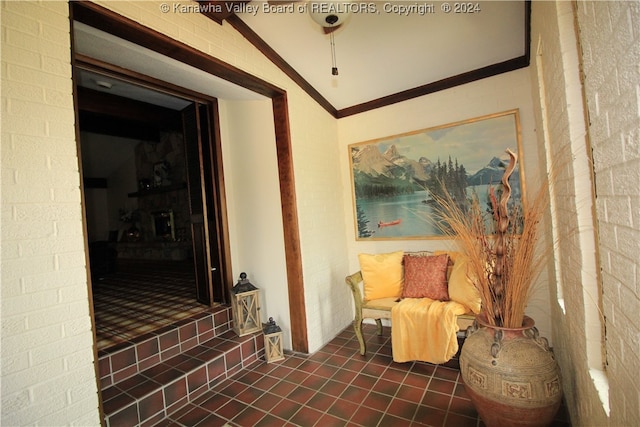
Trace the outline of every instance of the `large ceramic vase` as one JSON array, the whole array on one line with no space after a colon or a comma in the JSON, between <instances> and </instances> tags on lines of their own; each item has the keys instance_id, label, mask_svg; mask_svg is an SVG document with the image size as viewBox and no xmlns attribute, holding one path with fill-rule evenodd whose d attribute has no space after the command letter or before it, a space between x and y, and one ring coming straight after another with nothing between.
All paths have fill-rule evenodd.
<instances>
[{"instance_id":1,"label":"large ceramic vase","mask_svg":"<svg viewBox=\"0 0 640 427\"><path fill-rule=\"evenodd\" d=\"M483 316L478 316L473 326L469 328L459 359L461 374L464 381L465 388L482 420L488 427L505 426L547 426L551 424L560 406L562 398L562 386L559 368L545 338L540 337L532 319L526 316L522 327L514 329L490 326Z\"/></svg>"}]
</instances>

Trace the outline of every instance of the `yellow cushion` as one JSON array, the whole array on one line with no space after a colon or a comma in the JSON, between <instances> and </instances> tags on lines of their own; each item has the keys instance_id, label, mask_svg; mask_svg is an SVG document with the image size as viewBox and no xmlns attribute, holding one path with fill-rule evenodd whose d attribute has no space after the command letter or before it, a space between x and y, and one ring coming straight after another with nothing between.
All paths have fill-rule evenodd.
<instances>
[{"instance_id":1,"label":"yellow cushion","mask_svg":"<svg viewBox=\"0 0 640 427\"><path fill-rule=\"evenodd\" d=\"M398 298L402 295L403 281L403 268L402 263L404 251L398 251L396 252L381 254L358 254L364 285L364 301L368 300L394 297Z\"/></svg>"},{"instance_id":2,"label":"yellow cushion","mask_svg":"<svg viewBox=\"0 0 640 427\"><path fill-rule=\"evenodd\" d=\"M399 302L398 298L392 297L390 298L384 298L380 299L370 300L363 305L363 308L369 309L380 310L389 310Z\"/></svg>"},{"instance_id":3,"label":"yellow cushion","mask_svg":"<svg viewBox=\"0 0 640 427\"><path fill-rule=\"evenodd\" d=\"M468 269L468 258L459 254L458 254L450 275L448 289L450 299L464 305L476 314L480 312L481 306L481 301L479 292L469 278Z\"/></svg>"},{"instance_id":4,"label":"yellow cushion","mask_svg":"<svg viewBox=\"0 0 640 427\"><path fill-rule=\"evenodd\" d=\"M451 251L443 251L439 250L434 252L434 255L440 255L445 254L449 255L449 260L450 258L451 262L455 263L456 260L458 255L460 255L460 253L459 252Z\"/></svg>"}]
</instances>

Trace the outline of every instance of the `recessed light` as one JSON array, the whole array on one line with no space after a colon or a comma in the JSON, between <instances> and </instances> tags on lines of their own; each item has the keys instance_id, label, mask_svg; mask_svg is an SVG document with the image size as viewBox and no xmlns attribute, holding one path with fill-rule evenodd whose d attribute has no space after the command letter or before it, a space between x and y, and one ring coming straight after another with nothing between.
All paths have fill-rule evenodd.
<instances>
[{"instance_id":1,"label":"recessed light","mask_svg":"<svg viewBox=\"0 0 640 427\"><path fill-rule=\"evenodd\" d=\"M109 82L100 80L95 82L98 87L105 89L111 89L113 86L113 84Z\"/></svg>"}]
</instances>

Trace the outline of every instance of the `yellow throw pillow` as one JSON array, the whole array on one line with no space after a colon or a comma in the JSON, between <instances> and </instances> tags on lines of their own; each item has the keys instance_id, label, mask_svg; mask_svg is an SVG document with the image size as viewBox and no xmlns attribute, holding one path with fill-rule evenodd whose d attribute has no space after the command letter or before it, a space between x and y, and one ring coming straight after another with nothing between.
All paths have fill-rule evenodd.
<instances>
[{"instance_id":1,"label":"yellow throw pillow","mask_svg":"<svg viewBox=\"0 0 640 427\"><path fill-rule=\"evenodd\" d=\"M403 282L403 267L402 263L404 251L399 251L395 252L382 254L358 254L364 285L364 300L367 301L375 299L393 297L399 298L402 294Z\"/></svg>"},{"instance_id":2,"label":"yellow throw pillow","mask_svg":"<svg viewBox=\"0 0 640 427\"><path fill-rule=\"evenodd\" d=\"M471 281L468 276L468 258L460 254L458 254L450 275L448 289L450 299L466 306L474 313L479 314L481 307L481 301L479 292Z\"/></svg>"},{"instance_id":3,"label":"yellow throw pillow","mask_svg":"<svg viewBox=\"0 0 640 427\"><path fill-rule=\"evenodd\" d=\"M446 254L448 255L451 262L454 263L459 255L460 255L460 253L455 251L445 251L439 250L434 252L434 255L439 255Z\"/></svg>"}]
</instances>

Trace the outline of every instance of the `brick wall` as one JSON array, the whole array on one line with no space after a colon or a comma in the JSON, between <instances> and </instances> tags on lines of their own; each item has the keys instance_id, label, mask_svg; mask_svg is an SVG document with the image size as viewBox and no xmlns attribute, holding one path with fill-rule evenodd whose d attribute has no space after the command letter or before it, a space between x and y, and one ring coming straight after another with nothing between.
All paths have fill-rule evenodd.
<instances>
[{"instance_id":1,"label":"brick wall","mask_svg":"<svg viewBox=\"0 0 640 427\"><path fill-rule=\"evenodd\" d=\"M98 425L99 421L85 261L78 167L76 152L70 57L68 6L66 2L2 2L2 297L2 425L49 424Z\"/></svg>"},{"instance_id":2,"label":"brick wall","mask_svg":"<svg viewBox=\"0 0 640 427\"><path fill-rule=\"evenodd\" d=\"M640 387L635 379L640 377L640 326L637 319L640 306L639 268L640 263L640 161L640 2L602 2L578 2L577 16L583 53L586 97L590 121L590 133L597 189L596 210L600 236L599 254L602 273L603 310L606 318L606 348L608 365L606 369L609 382L611 411L610 425L640 425Z\"/></svg>"},{"instance_id":3,"label":"brick wall","mask_svg":"<svg viewBox=\"0 0 640 427\"><path fill-rule=\"evenodd\" d=\"M534 2L532 20L534 93L543 93L536 115L540 144L548 144L552 161L561 167L555 187L556 196L558 241L556 251L560 274L557 292L563 304L552 304L556 356L562 368L565 395L574 425L637 425L640 421L637 383L640 348L637 320L638 302L637 255L640 249L638 147L638 106L640 11L638 2L577 2L577 15L571 2ZM580 60L584 66L586 106L580 80ZM580 29L576 33L576 16Z\"/></svg>"},{"instance_id":4,"label":"brick wall","mask_svg":"<svg viewBox=\"0 0 640 427\"><path fill-rule=\"evenodd\" d=\"M73 113L68 12L67 2L11 2L2 2L2 424L98 425L99 421L90 326ZM587 78L586 84L598 194L596 209L601 239L600 249L608 343L608 376L611 393L611 420L607 420L588 372L585 306L579 299L567 299L566 316L553 305L555 346L561 362L575 425L640 425L638 389L632 379L639 376L637 260L639 234L638 174L638 34L638 2L579 2L578 7ZM531 104L516 88L529 82L522 75L523 70L374 113L334 122L261 55L227 25L222 27L201 16L160 14L157 2L102 2L107 7L287 89L289 97L304 267L310 349L317 348L348 322L348 294L341 277L357 251L349 234L352 217L343 144L452 121L453 112L470 117ZM559 41L558 12L564 2L533 2L534 45L542 35L550 106L549 131L555 142L571 139L570 118L576 114L567 100L568 74L564 64L568 40ZM357 134L355 124L389 122L387 114L436 104L430 117L442 110L440 99L452 108L431 119L437 122L417 124L417 114L396 117L393 126L373 135ZM570 164L562 187L568 196L566 225L581 226L575 218L577 211L590 208L574 194L585 164ZM568 240L566 266L573 267L574 258L583 263L590 252L578 249L583 242ZM584 295L582 282L569 276L564 295ZM328 187L340 188L346 202L337 204L334 192L316 190L330 176ZM524 134L537 131L539 122L531 123L532 113L522 114ZM323 144L332 147L321 154L333 162L315 162L316 151ZM328 317L319 307L340 307ZM473 98L474 93L485 93L485 88L494 88L491 95ZM347 224L347 230L332 225L341 221Z\"/></svg>"}]
</instances>

